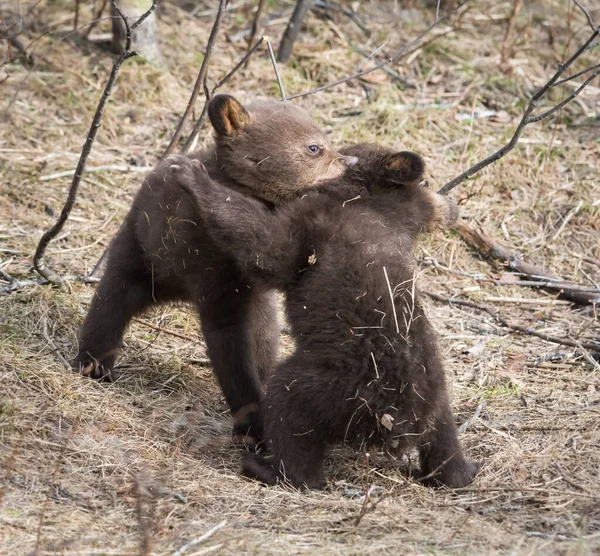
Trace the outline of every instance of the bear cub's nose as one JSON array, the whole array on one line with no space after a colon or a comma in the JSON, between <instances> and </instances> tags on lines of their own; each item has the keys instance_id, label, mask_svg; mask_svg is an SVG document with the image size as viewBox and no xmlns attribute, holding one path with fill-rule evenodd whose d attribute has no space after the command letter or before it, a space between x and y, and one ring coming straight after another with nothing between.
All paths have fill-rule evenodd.
<instances>
[{"instance_id":1,"label":"bear cub's nose","mask_svg":"<svg viewBox=\"0 0 600 556\"><path fill-rule=\"evenodd\" d=\"M358 157L352 156L347 156L346 158L345 156L347 166L350 167L352 167L356 165L359 161Z\"/></svg>"}]
</instances>

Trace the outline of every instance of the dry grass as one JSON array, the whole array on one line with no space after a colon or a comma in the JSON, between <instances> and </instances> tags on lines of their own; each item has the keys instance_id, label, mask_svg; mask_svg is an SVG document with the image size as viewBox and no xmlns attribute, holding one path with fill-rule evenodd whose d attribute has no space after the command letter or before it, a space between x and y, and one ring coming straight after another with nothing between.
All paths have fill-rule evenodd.
<instances>
[{"instance_id":1,"label":"dry grass","mask_svg":"<svg viewBox=\"0 0 600 556\"><path fill-rule=\"evenodd\" d=\"M188 307L163 307L144 317L156 327L133 323L120 359L122 376L114 385L98 384L66 371L56 352L70 358L93 286L73 283L69 292L39 286L0 297L0 553L116 554L171 553L225 519L227 525L185 554L292 553L342 554L397 553L591 554L600 552L600 381L598 369L581 357L538 363L545 355L573 352L531 337L508 334L484 315L427 301L429 313L441 336L457 417L463 422L479 413L461 438L469 456L486 462L473 487L459 492L433 492L405 479L406 461L392 462L374 454L367 476L364 455L337 448L328 460L329 492L303 493L263 487L239 478L237 453L229 440L230 420L206 360L194 315ZM371 140L423 153L436 187L501 145L513 131L527 91L541 84L561 59L566 40L578 45L587 31L578 13L569 21L565 2L527 3L515 21L518 36L511 55L512 76L498 70L509 3L479 2L463 17L459 29L422 48L396 69L417 88L399 90L383 72L378 83L348 84L301 101L330 132L334 144ZM70 26L70 2L41 2L34 12L39 26L54 25L52 34L34 43L39 63L31 73L17 62L4 66L11 78L1 85L3 109L17 91L0 132L0 268L18 278L31 278L31 256L42 230L47 229L64 201L70 178L42 181L41 177L74 167L109 68L109 56L100 49L60 38ZM531 126L516 151L452 193L463 200L463 215L527 258L568 279L587 284L600 282L600 221L599 82L555 119ZM152 165L165 147L186 102L210 27L210 17L195 19L166 2L159 24L168 72L134 60L124 65L89 164ZM368 40L351 21L335 15L335 24L311 16L291 64L281 69L288 92L298 92L354 70L363 60L348 47L347 38L370 52L388 40L389 52L420 30L432 14L413 10L394 15L392 2L362 3L360 10L374 32ZM88 273L118 227L140 182L140 174L105 171L86 175L70 224L48 251L50 266L61 273ZM464 275L440 271L423 261L419 284L428 290L494 304L514 322L529 324L557 336L599 338L600 328L594 311L552 301L550 296L523 288L486 286ZM452 233L425 239L418 255L467 273L502 273L480 260ZM278 95L272 69L265 53L232 80L227 91L245 98L254 94ZM244 43L219 41L210 77L222 76L243 53ZM229 38L249 27L249 9L241 8L225 17L224 28ZM500 111L495 119L457 120L456 115L488 108ZM357 526L368 475L369 484L379 487ZM279 38L286 20L279 18L266 31ZM580 207L559 234L562 220L576 207ZM598 56L598 48L589 52L588 63Z\"/></svg>"}]
</instances>

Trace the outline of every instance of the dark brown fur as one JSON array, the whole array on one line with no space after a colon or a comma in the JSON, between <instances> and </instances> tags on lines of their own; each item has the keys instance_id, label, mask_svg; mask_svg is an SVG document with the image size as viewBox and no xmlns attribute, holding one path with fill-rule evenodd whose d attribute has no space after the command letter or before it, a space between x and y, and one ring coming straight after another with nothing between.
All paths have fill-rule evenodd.
<instances>
[{"instance_id":1,"label":"dark brown fur","mask_svg":"<svg viewBox=\"0 0 600 556\"><path fill-rule=\"evenodd\" d=\"M190 301L196 305L215 373L234 417L236 434L260 437L257 409L260 398L260 381L273 367L276 361L279 329L277 324L275 299L269 287L250 287L248 280L230 255L211 239L205 224L189 203L189 199L171 179L167 163L161 164L146 178L121 228L111 244L105 273L97 289L80 334L79 352L73 363L85 374L99 379L111 375L125 329L132 318L154 304L175 300ZM292 105L269 101L256 102L245 108L229 95L218 95L209 104L209 116L215 131L215 146L192 157L202 160L214 180L240 193L256 196L252 201L269 213L274 203L329 178L339 176L353 160L334 152L323 134L303 110ZM317 153L307 151L310 145L318 145Z\"/></svg>"},{"instance_id":2,"label":"dark brown fur","mask_svg":"<svg viewBox=\"0 0 600 556\"><path fill-rule=\"evenodd\" d=\"M281 363L269 380L262 407L268 456L243 454L243 473L271 484L283 479L294 486L320 487L324 485L323 459L326 446L335 442L347 442L360 447L382 447L387 451L405 450L416 445L420 450L421 476L426 484L460 487L471 482L479 466L464 459L446 392L444 371L438 355L435 335L421 308L414 282L411 249L419 232L438 226L447 227L457 218L456 205L419 184L424 162L414 153L396 153L374 146L357 146L346 151L361 161L341 179L311 191L271 212L251 198L230 193L210 180L201 165L174 158L172 168L176 180L194 197L216 243L233 256L243 273L255 276L252 288L273 287L286 292L286 307L296 345L294 354Z\"/></svg>"}]
</instances>

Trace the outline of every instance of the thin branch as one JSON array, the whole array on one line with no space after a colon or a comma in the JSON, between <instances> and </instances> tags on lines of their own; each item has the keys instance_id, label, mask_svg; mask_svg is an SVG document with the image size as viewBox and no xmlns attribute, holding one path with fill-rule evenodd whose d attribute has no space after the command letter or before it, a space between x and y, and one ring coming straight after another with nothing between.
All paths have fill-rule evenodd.
<instances>
[{"instance_id":1,"label":"thin branch","mask_svg":"<svg viewBox=\"0 0 600 556\"><path fill-rule=\"evenodd\" d=\"M287 97L289 100L313 94L350 81L377 70L400 59L405 55L439 24L449 19L463 7L470 0L463 0L452 10L440 18L437 19L430 25L412 41L403 47L393 55L369 68L358 71L351 75L342 79L337 80L305 92L292 95Z\"/></svg>"},{"instance_id":2,"label":"thin branch","mask_svg":"<svg viewBox=\"0 0 600 556\"><path fill-rule=\"evenodd\" d=\"M48 231L44 233L37 246L33 259L33 266L39 274L50 282L57 285L61 284L61 277L45 265L43 258L48 245L60 232L68 219L75 202L79 186L98 131L101 126L104 110L111 93L121 65L128 59L136 55L135 51L130 51L131 41L131 30L134 29L152 13L156 7L157 0L153 0L152 6L145 12L131 28L126 24L128 32L125 51L115 60L108 80L90 127L71 185L66 202L57 221ZM116 5L116 0L112 0L112 4L118 9Z\"/></svg>"},{"instance_id":3,"label":"thin branch","mask_svg":"<svg viewBox=\"0 0 600 556\"><path fill-rule=\"evenodd\" d=\"M461 183L492 163L498 160L504 156L515 147L525 127L529 124L540 120L550 115L570 101L574 99L589 82L600 74L600 70L595 72L571 95L566 99L553 108L533 118L532 114L537 105L538 101L552 88L564 73L583 53L592 42L600 33L600 28L595 30L582 46L563 64L559 65L558 69L550 79L539 89L533 94L521 119L510 141L491 155L477 163L467 170L443 186L437 193L445 194Z\"/></svg>"},{"instance_id":4,"label":"thin branch","mask_svg":"<svg viewBox=\"0 0 600 556\"><path fill-rule=\"evenodd\" d=\"M96 13L94 18L92 22L90 23L88 28L84 35L84 39L88 39L91 32L97 25L106 7L108 0L102 0L100 7Z\"/></svg>"},{"instance_id":5,"label":"thin branch","mask_svg":"<svg viewBox=\"0 0 600 556\"><path fill-rule=\"evenodd\" d=\"M281 78L277 64L277 61L275 57L270 39L268 37L264 37L267 43L269 53L273 66L283 102L287 101L286 100L285 92L283 86Z\"/></svg>"},{"instance_id":6,"label":"thin branch","mask_svg":"<svg viewBox=\"0 0 600 556\"><path fill-rule=\"evenodd\" d=\"M596 70L600 68L600 64L598 64L598 65L587 68L571 76L556 82L554 85L554 87L561 85L578 77L591 71L592 71Z\"/></svg>"},{"instance_id":7,"label":"thin branch","mask_svg":"<svg viewBox=\"0 0 600 556\"><path fill-rule=\"evenodd\" d=\"M593 31L597 31L597 29L593 22L591 17L587 9L580 4L578 0L573 0L573 2L580 10L585 16L589 25L592 30Z\"/></svg>"},{"instance_id":8,"label":"thin branch","mask_svg":"<svg viewBox=\"0 0 600 556\"><path fill-rule=\"evenodd\" d=\"M546 341L566 346L585 349L596 352L600 351L600 342L595 342L571 340L567 338L562 338L550 335L536 330L532 328L509 323L495 308L485 305L453 297L447 297L431 292L422 291L423 294L435 300L453 305L463 306L479 310L487 313L493 318L502 326L511 330L528 335L534 336Z\"/></svg>"},{"instance_id":9,"label":"thin branch","mask_svg":"<svg viewBox=\"0 0 600 556\"><path fill-rule=\"evenodd\" d=\"M551 115L568 103L572 101L588 84L600 74L600 65L596 67L596 71L585 80L580 87L577 88L571 95L566 98L561 102L552 108L543 113L529 119L528 123L534 123L543 119Z\"/></svg>"},{"instance_id":10,"label":"thin branch","mask_svg":"<svg viewBox=\"0 0 600 556\"><path fill-rule=\"evenodd\" d=\"M184 554L187 550L200 544L208 539L221 529L226 526L227 522L225 519L198 538L191 541L187 543L180 548L174 552L172 556L180 556Z\"/></svg>"},{"instance_id":11,"label":"thin branch","mask_svg":"<svg viewBox=\"0 0 600 556\"><path fill-rule=\"evenodd\" d=\"M250 35L247 42L248 46L248 54L252 49L252 48L257 36L260 23L264 10L266 0L259 0L257 10L254 18ZM246 67L250 58L248 57L244 63L244 67Z\"/></svg>"},{"instance_id":12,"label":"thin branch","mask_svg":"<svg viewBox=\"0 0 600 556\"><path fill-rule=\"evenodd\" d=\"M188 104L182 117L168 146L163 155L163 159L174 151L174 149L182 133L186 122L193 109L198 96L203 86L208 69L209 62L226 6L228 0L220 0L217 13L209 38L206 48L204 57L191 95Z\"/></svg>"},{"instance_id":13,"label":"thin branch","mask_svg":"<svg viewBox=\"0 0 600 556\"><path fill-rule=\"evenodd\" d=\"M199 131L206 117L208 105L209 101L217 90L227 82L240 68L246 64L249 59L260 46L266 41L266 37L262 37L245 55L227 75L217 82L209 93L205 87L205 93L206 101L201 114L194 127L183 148L183 152L189 153L199 133Z\"/></svg>"}]
</instances>

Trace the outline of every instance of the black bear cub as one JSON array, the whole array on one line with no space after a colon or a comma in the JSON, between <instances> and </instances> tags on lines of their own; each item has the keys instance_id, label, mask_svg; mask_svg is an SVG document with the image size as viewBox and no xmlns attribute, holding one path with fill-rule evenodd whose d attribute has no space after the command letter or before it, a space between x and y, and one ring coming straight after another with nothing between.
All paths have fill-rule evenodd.
<instances>
[{"instance_id":1,"label":"black bear cub","mask_svg":"<svg viewBox=\"0 0 600 556\"><path fill-rule=\"evenodd\" d=\"M251 453L242 454L243 472L270 485L283 480L296 487L321 488L325 483L323 461L326 445L341 441L363 448L380 447L389 452L419 447L422 481L433 486L462 487L472 481L480 465L464 459L448 400L444 372L438 353L436 337L422 309L414 280L412 247L419 232L450 226L457 218L457 206L420 184L425 164L417 154L391 151L377 146L361 145L344 150L345 155L358 157L360 161L341 178L320 186L270 212L253 199L229 192L210 179L201 164L177 158L171 159L174 178L196 203L216 245L235 259L242 273L253 276L253 288L272 287L286 292L286 308L296 346L294 354L279 365L267 382L262 408L267 456Z\"/></svg>"},{"instance_id":2,"label":"black bear cub","mask_svg":"<svg viewBox=\"0 0 600 556\"><path fill-rule=\"evenodd\" d=\"M213 240L202 217L172 178L164 161L145 180L120 230L111 244L105 273L96 291L80 334L79 352L73 363L86 375L99 379L111 375L124 332L132 317L154 304L173 300L190 301L196 305L213 368L234 418L234 435L251 443L260 437L258 410L261 392L261 380L276 364L279 331L274 294L267 286L250 288L248 279L229 251ZM253 202L269 213L275 204L299 191L340 175L355 159L333 151L325 135L302 109L289 104L272 101L256 101L245 107L229 95L217 95L210 101L208 112L215 134L215 146L192 156L203 161L213 179L225 186L231 194L253 196Z\"/></svg>"}]
</instances>

